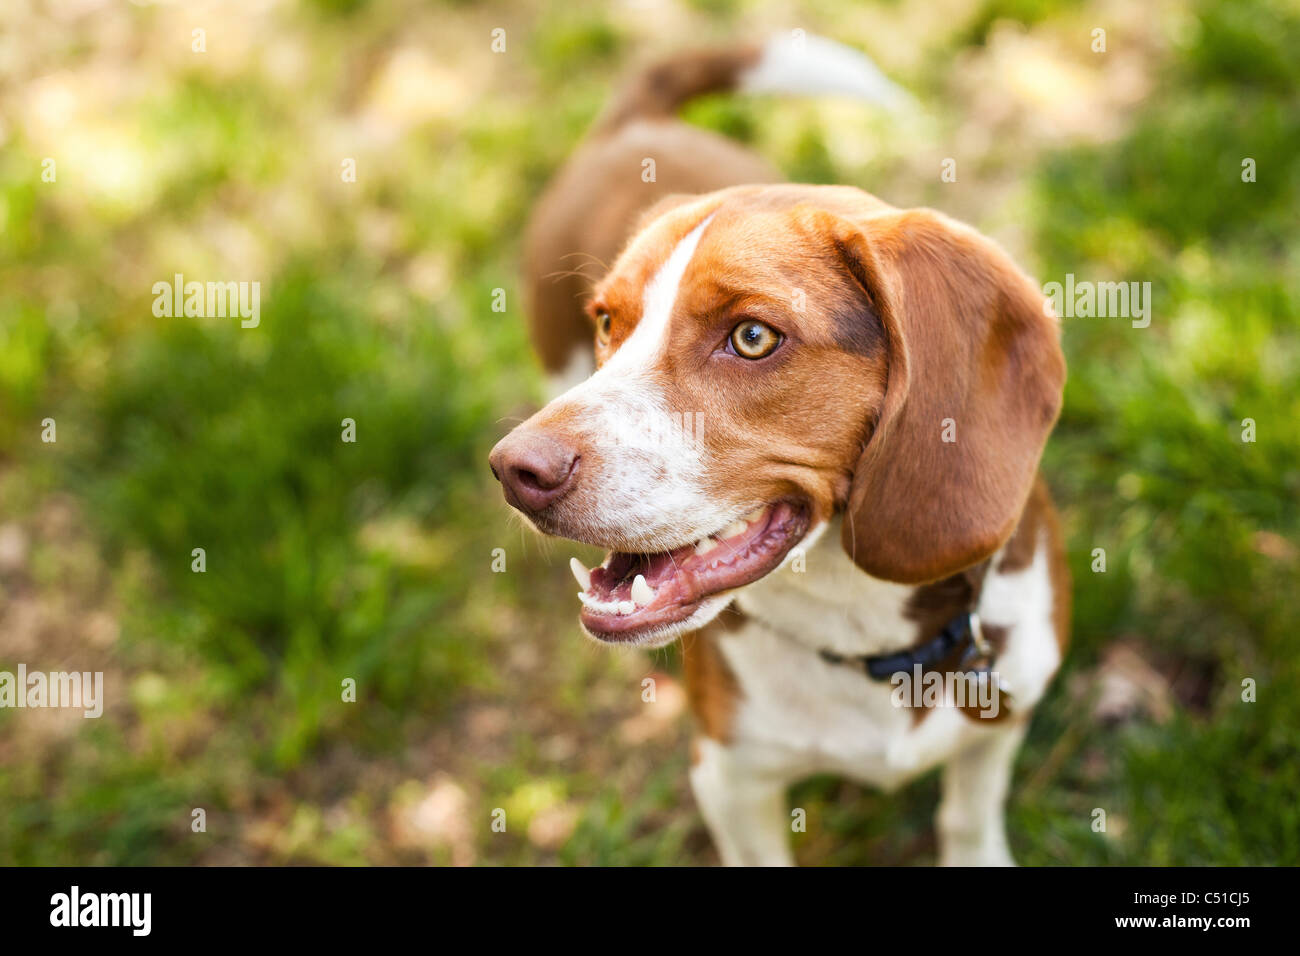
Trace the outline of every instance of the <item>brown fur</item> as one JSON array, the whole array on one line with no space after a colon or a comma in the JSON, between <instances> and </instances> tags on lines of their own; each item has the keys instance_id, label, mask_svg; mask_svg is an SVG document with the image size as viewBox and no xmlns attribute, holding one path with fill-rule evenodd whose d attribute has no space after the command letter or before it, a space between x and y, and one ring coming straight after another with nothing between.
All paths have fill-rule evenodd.
<instances>
[{"instance_id":1,"label":"brown fur","mask_svg":"<svg viewBox=\"0 0 1300 956\"><path fill-rule=\"evenodd\" d=\"M693 258L689 279L681 288L668 335L674 345L665 356L661 375L673 384L674 411L704 415L706 444L716 465L709 477L713 494L747 508L786 496L809 502L815 519L826 519L847 494L865 425L884 392L887 362L883 329L869 312L845 309L855 296L855 282L842 270L836 249L818 231L818 221L806 203L823 197L839 203L851 197L874 202L863 193L831 187L770 186L734 188L673 208L638 235L593 292L591 308L610 312L611 338L596 354L598 364L619 348L639 322L645 286L684 235L710 214L716 213ZM718 351L740 318L759 318L781 331L789 341L768 359L752 362ZM794 290L802 291L804 312L794 310Z\"/></svg>"},{"instance_id":2,"label":"brown fur","mask_svg":"<svg viewBox=\"0 0 1300 956\"><path fill-rule=\"evenodd\" d=\"M1042 310L1042 295L993 242L931 210L899 210L851 187L761 186L781 177L742 146L674 119L676 109L693 95L730 88L757 52L748 49L679 56L635 75L542 198L524 239L532 340L549 372L557 372L592 341L591 313L600 308L611 315L611 340L595 353L598 363L618 348L639 322L644 288L680 240L709 214L716 214L698 247L670 319L669 348L658 371L683 411L705 415L714 494L724 503L751 506L789 495L809 503L815 521L845 508L843 548L864 571L880 578L919 585L908 608L923 641L977 596L989 557L1004 544L999 570L1026 567L1043 530L1047 532L1058 641L1063 650L1069 637L1069 579L1059 527L1046 489L1035 477L1039 455L1057 414L1065 371L1056 323ZM741 692L718 647L717 634L740 620L732 610L682 643L689 700L704 735L726 742ZM752 363L717 351L740 318L759 318L780 331L788 341L769 358ZM574 525L600 503L599 488L579 488L569 497ZM532 425L566 431L565 414L542 414ZM956 420L957 442L941 442L944 418ZM656 182L642 182L642 160L656 160ZM1006 634L989 626L988 637L999 648ZM598 466L598 449L585 449L586 464Z\"/></svg>"},{"instance_id":3,"label":"brown fur","mask_svg":"<svg viewBox=\"0 0 1300 956\"><path fill-rule=\"evenodd\" d=\"M1047 529L1049 544L1049 571L1054 599L1053 620L1059 650L1063 657L1069 644L1071 632L1072 598L1072 582L1067 560L1064 537L1056 510L1048 499L1044 522Z\"/></svg>"},{"instance_id":4,"label":"brown fur","mask_svg":"<svg viewBox=\"0 0 1300 956\"><path fill-rule=\"evenodd\" d=\"M1065 370L1057 323L1044 312L1042 294L994 243L930 210L909 210L837 227L849 262L884 322L889 346L889 386L875 427L856 466L844 524L843 545L856 564L875 577L908 583L934 581L989 557L1013 532L1033 483L1041 450L1059 411ZM955 425L955 441L943 442L946 419Z\"/></svg>"},{"instance_id":5,"label":"brown fur","mask_svg":"<svg viewBox=\"0 0 1300 956\"><path fill-rule=\"evenodd\" d=\"M687 53L664 60L634 75L576 153L544 192L527 227L524 250L527 308L533 343L547 372L561 372L577 350L591 347L592 328L581 310L595 280L605 272L634 230L639 215L666 196L711 191L738 184L780 181L780 174L755 154L729 139L677 120L673 114L686 100L710 91L731 89L739 72L753 63L758 51L754 48ZM642 181L643 159L655 159L655 181Z\"/></svg>"},{"instance_id":6,"label":"brown fur","mask_svg":"<svg viewBox=\"0 0 1300 956\"><path fill-rule=\"evenodd\" d=\"M715 495L748 507L790 495L808 501L817 520L847 503L843 545L857 564L877 578L912 583L935 582L986 559L1012 535L1030 492L1042 446L1058 411L1064 370L1057 326L1042 310L1042 296L995 245L967 228L927 210L899 211L854 188L777 185L733 188L672 207L637 236L594 290L591 308L611 314L611 338L596 351L598 363L618 348L639 322L644 288L680 240L706 217L713 215L678 294L660 375L671 384L678 411L705 414ZM742 318L760 318L786 336L787 344L757 363L718 353L730 329ZM941 441L945 418L956 421L956 443ZM803 312L794 306L796 289L803 294Z\"/></svg>"},{"instance_id":7,"label":"brown fur","mask_svg":"<svg viewBox=\"0 0 1300 956\"><path fill-rule=\"evenodd\" d=\"M1044 481L1040 477L1035 480L1015 531L1003 547L997 565L998 572L1017 572L1030 566L1037 547L1047 546L1053 600L1053 626L1062 656L1068 644L1070 617L1070 576L1064 557L1064 543L1051 497ZM988 561L977 565L942 580L917 587L908 602L907 616L918 623L916 646L929 640L958 614L975 606L983 579L989 569ZM983 633L996 654L1002 652L1007 636L1005 628L985 623ZM938 670L957 670L959 662L955 657L940 663ZM973 719L984 719L976 708L968 707L963 712ZM918 723L930 712L921 708L914 717ZM1016 712L1011 705L997 719Z\"/></svg>"},{"instance_id":8,"label":"brown fur","mask_svg":"<svg viewBox=\"0 0 1300 956\"><path fill-rule=\"evenodd\" d=\"M738 628L745 618L738 611L728 610L703 629L682 638L683 669L689 703L698 728L703 735L723 743L730 742L732 722L736 705L741 696L741 690L718 644L719 635Z\"/></svg>"},{"instance_id":9,"label":"brown fur","mask_svg":"<svg viewBox=\"0 0 1300 956\"><path fill-rule=\"evenodd\" d=\"M1053 624L1059 648L1063 656L1069 643L1071 611L1071 577L1065 555L1064 537L1060 528L1058 516L1045 482L1040 477L1035 482L1015 532L1004 547L998 566L998 571L1018 571L1029 566L1044 534L1048 551L1049 573L1053 595Z\"/></svg>"},{"instance_id":10,"label":"brown fur","mask_svg":"<svg viewBox=\"0 0 1300 956\"><path fill-rule=\"evenodd\" d=\"M673 118L684 103L705 93L732 90L740 73L758 62L762 51L758 46L745 46L693 51L667 57L639 70L614 96L604 114L593 126L592 134L596 136L613 134L634 120Z\"/></svg>"}]
</instances>

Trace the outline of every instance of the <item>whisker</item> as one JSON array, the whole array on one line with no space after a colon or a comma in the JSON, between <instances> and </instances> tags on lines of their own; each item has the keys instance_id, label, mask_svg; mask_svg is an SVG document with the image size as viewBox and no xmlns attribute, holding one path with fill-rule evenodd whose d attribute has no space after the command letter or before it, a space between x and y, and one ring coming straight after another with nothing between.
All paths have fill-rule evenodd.
<instances>
[{"instance_id":1,"label":"whisker","mask_svg":"<svg viewBox=\"0 0 1300 956\"><path fill-rule=\"evenodd\" d=\"M586 256L591 260L598 264L608 272L609 265L599 257L584 251L576 251L562 255L560 259L570 258L576 256Z\"/></svg>"},{"instance_id":2,"label":"whisker","mask_svg":"<svg viewBox=\"0 0 1300 956\"><path fill-rule=\"evenodd\" d=\"M574 276L591 281L591 277L577 269L571 270L559 270L543 275L542 278L547 279L553 279Z\"/></svg>"}]
</instances>

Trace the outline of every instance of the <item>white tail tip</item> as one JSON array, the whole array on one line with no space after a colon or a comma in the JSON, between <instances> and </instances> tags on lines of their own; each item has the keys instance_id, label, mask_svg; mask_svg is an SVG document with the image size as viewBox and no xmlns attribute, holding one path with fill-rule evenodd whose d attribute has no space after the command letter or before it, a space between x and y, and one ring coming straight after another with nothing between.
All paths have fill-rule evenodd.
<instances>
[{"instance_id":1,"label":"white tail tip","mask_svg":"<svg viewBox=\"0 0 1300 956\"><path fill-rule=\"evenodd\" d=\"M897 111L913 105L911 96L885 76L874 63L862 52L823 37L798 32L775 36L765 45L759 62L740 77L739 87L742 91L756 93L774 92L813 95L844 95L863 99Z\"/></svg>"}]
</instances>

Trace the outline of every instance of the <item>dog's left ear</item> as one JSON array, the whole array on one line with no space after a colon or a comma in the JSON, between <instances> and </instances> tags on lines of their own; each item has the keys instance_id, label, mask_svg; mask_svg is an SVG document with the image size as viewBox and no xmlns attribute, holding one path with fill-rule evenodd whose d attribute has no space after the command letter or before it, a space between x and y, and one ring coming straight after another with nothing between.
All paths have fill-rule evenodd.
<instances>
[{"instance_id":1,"label":"dog's left ear","mask_svg":"<svg viewBox=\"0 0 1300 956\"><path fill-rule=\"evenodd\" d=\"M1046 309L1043 294L991 240L934 212L915 210L852 223L837 219L836 249L884 327L888 344L888 379L882 409L855 468L842 527L842 546L856 564L872 576L905 584L941 579L990 556L1012 535L1032 485L1045 441L1060 411L1065 372L1058 322Z\"/></svg>"}]
</instances>

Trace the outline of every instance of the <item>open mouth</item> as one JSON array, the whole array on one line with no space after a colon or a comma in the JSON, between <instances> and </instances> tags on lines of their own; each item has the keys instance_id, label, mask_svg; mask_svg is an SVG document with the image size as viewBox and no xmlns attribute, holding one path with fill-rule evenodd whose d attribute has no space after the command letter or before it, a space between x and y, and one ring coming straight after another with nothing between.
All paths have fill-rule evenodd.
<instances>
[{"instance_id":1,"label":"open mouth","mask_svg":"<svg viewBox=\"0 0 1300 956\"><path fill-rule=\"evenodd\" d=\"M607 642L638 642L691 617L707 599L754 582L776 568L809 528L808 509L784 501L761 507L710 536L672 550L649 554L610 552L601 566L588 570L575 558L570 561L573 572L583 590L578 595L583 605L580 620L590 635Z\"/></svg>"}]
</instances>

